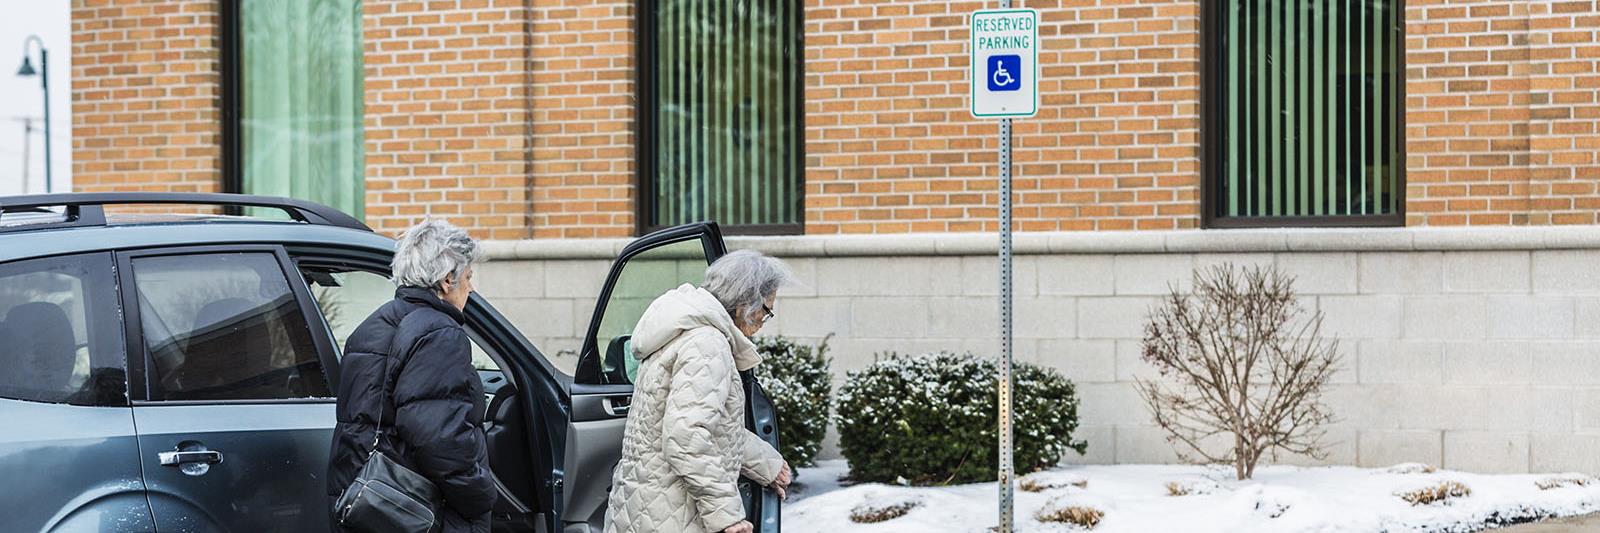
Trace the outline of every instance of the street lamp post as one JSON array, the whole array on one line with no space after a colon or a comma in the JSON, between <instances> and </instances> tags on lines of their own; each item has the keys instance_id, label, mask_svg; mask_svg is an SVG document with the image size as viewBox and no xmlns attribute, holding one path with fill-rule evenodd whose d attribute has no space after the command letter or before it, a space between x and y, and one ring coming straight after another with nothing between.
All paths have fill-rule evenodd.
<instances>
[{"instance_id":1,"label":"street lamp post","mask_svg":"<svg viewBox=\"0 0 1600 533\"><path fill-rule=\"evenodd\" d=\"M22 77L27 77L39 74L41 81L41 87L44 93L44 124L45 148L44 161L46 185L45 193L53 192L52 184L51 129L48 76L48 53L42 40L36 35L30 35L24 42L24 60L16 75ZM30 62L29 45L38 43L40 58L40 68L36 72Z\"/></svg>"}]
</instances>

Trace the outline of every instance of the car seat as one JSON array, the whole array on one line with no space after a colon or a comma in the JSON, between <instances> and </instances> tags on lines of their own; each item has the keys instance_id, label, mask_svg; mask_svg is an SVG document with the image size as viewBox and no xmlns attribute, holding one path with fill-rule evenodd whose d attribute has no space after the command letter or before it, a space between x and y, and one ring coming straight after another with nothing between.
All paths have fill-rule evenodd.
<instances>
[{"instance_id":1,"label":"car seat","mask_svg":"<svg viewBox=\"0 0 1600 533\"><path fill-rule=\"evenodd\" d=\"M48 302L30 302L13 307L7 312L4 322L7 331L3 337L11 340L0 354L0 368L5 368L5 385L0 387L26 399L42 401L60 401L71 391L69 387L77 361L76 339L69 316L59 305Z\"/></svg>"},{"instance_id":2,"label":"car seat","mask_svg":"<svg viewBox=\"0 0 1600 533\"><path fill-rule=\"evenodd\" d=\"M270 370L272 351L267 321L259 307L242 298L223 298L207 304L198 311L184 351L184 362L177 370L176 382L180 391L169 391L168 399L245 399L257 397L260 390L268 385L257 380Z\"/></svg>"}]
</instances>

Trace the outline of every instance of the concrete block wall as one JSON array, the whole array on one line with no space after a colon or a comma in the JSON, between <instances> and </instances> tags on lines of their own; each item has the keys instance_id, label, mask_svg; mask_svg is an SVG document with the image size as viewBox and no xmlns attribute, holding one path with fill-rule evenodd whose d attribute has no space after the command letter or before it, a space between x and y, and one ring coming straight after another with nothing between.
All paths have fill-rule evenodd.
<instances>
[{"instance_id":1,"label":"concrete block wall","mask_svg":"<svg viewBox=\"0 0 1600 533\"><path fill-rule=\"evenodd\" d=\"M1591 453L1600 442L1600 245L1551 246L1555 235L1588 235L1600 244L1600 229L1555 234L1548 230L1396 230L1376 230L1370 239L1350 239L1356 232L1283 230L1247 233L1234 252L1218 252L1212 233L1176 232L1154 239L1073 236L1066 247L1039 234L1020 237L1015 286L1017 359L1054 367L1075 381L1082 400L1080 437L1089 441L1089 453L1075 463L1146 463L1178 460L1135 392L1133 379L1153 373L1138 355L1146 312L1172 286L1187 287L1194 268L1222 263L1274 265L1295 277L1305 307L1324 313L1326 334L1339 340L1344 362L1326 399L1339 419L1329 429L1328 458L1283 457L1283 463L1381 466L1409 460L1480 472L1600 471L1600 456ZM799 245L819 238L734 240L729 246L757 248L784 255L805 286L782 292L773 323L764 331L815 343L830 334L836 376L868 366L878 353L947 350L997 355L997 259L985 251L953 249L948 256L934 253L953 238L878 237L879 248L897 255L831 255ZM577 348L609 261L594 259L496 260L485 265L480 290L549 354ZM555 356L558 366L571 369L574 356Z\"/></svg>"}]
</instances>

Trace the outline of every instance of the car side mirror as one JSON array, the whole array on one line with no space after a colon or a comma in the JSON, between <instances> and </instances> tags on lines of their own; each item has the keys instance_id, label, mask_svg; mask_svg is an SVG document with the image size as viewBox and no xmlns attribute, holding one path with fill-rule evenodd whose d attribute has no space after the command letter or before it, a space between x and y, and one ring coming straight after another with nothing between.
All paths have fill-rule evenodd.
<instances>
[{"instance_id":1,"label":"car side mirror","mask_svg":"<svg viewBox=\"0 0 1600 533\"><path fill-rule=\"evenodd\" d=\"M638 360L631 356L631 334L624 334L613 338L608 344L603 361L603 372L607 383L619 384L632 382L637 373Z\"/></svg>"}]
</instances>

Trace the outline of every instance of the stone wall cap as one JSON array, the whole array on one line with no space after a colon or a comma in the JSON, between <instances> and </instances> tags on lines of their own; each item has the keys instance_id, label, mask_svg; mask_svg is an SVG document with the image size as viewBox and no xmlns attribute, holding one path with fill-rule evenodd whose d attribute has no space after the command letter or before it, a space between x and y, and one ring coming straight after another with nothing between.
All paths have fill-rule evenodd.
<instances>
[{"instance_id":1,"label":"stone wall cap","mask_svg":"<svg viewBox=\"0 0 1600 533\"><path fill-rule=\"evenodd\" d=\"M1019 255L1345 252L1502 251L1600 249L1600 226L1560 226L1554 227L1400 228L1281 228L1269 229L1083 232L1021 232L1013 235L1013 250ZM986 256L998 254L999 237L992 233L770 236L728 236L729 249L755 249L778 257ZM631 239L572 239L488 241L484 242L490 260L565 260L614 258Z\"/></svg>"}]
</instances>

